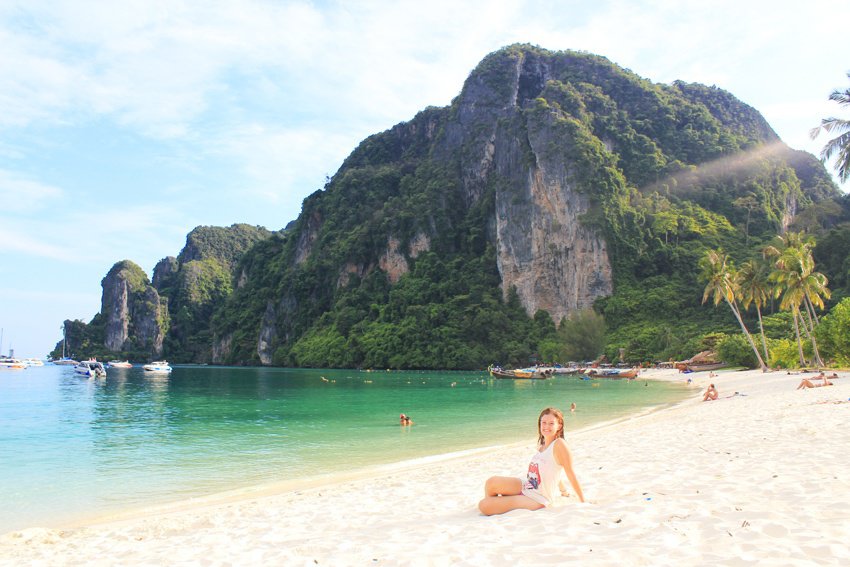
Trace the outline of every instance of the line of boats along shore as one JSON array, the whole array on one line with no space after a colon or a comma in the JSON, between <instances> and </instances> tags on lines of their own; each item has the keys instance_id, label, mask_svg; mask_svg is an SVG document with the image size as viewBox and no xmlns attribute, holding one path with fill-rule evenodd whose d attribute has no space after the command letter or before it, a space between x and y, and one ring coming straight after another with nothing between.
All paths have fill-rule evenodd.
<instances>
[{"instance_id":1,"label":"line of boats along shore","mask_svg":"<svg viewBox=\"0 0 850 567\"><path fill-rule=\"evenodd\" d=\"M558 375L569 375L578 376L584 379L636 379L642 368L638 366L630 367L615 367L610 365L566 366L554 366L538 366L512 370L494 366L488 367L489 374L494 378L499 379L528 380L543 380ZM715 370L729 365L723 362L715 362L705 363L689 361L660 363L655 367L664 368L675 368L684 373Z\"/></svg>"},{"instance_id":2,"label":"line of boats along shore","mask_svg":"<svg viewBox=\"0 0 850 567\"><path fill-rule=\"evenodd\" d=\"M79 361L66 357L50 361L53 365L68 366L73 366L75 373L90 378L106 378L108 369L124 369L133 368L133 364L126 360L112 360L105 364L94 359ZM18 359L11 357L0 357L0 370L25 370L32 366L44 366L44 360L30 358ZM173 370L167 361L156 361L142 365L144 372L152 374L169 374Z\"/></svg>"},{"instance_id":3,"label":"line of boats along shore","mask_svg":"<svg viewBox=\"0 0 850 567\"><path fill-rule=\"evenodd\" d=\"M545 366L541 365L519 369L504 369L497 365L490 365L487 370L494 379L532 380L543 380L558 375L575 375L585 379L635 379L641 371L641 367L616 367L609 364L591 363L585 366L571 365L565 367L560 365ZM50 360L53 365L73 366L75 373L91 378L106 378L108 369L126 369L133 368L133 364L126 360L112 360L105 364L93 358L80 362L68 357ZM691 359L680 362L661 362L656 367L676 368L685 373L713 370L727 366L727 363L704 359L707 353L701 353ZM17 359L12 357L0 356L0 370L24 370L32 366L44 366L43 360L33 358ZM166 360L147 363L142 365L144 372L152 374L170 374L173 369Z\"/></svg>"}]
</instances>

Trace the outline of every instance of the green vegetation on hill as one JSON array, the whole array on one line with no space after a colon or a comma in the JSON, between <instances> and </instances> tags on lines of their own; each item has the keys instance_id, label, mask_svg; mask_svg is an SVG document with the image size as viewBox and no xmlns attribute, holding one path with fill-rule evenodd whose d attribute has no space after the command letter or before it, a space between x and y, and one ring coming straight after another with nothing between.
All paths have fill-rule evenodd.
<instances>
[{"instance_id":1,"label":"green vegetation on hill","mask_svg":"<svg viewBox=\"0 0 850 567\"><path fill-rule=\"evenodd\" d=\"M101 311L87 324L80 321L66 322L70 342L78 356L95 356L102 359L115 358L128 358L134 360L145 360L158 356L145 332L149 333L151 325L158 325L164 336L162 354L175 362L208 362L211 356L210 320L215 309L222 305L237 283L239 274L234 271L239 259L255 244L270 237L272 233L264 228L243 224L235 224L229 227L198 226L187 235L186 245L175 260L160 262L169 266L154 277L156 290L140 266L128 260L116 263L104 279L104 301ZM112 304L113 298L107 297L107 282L117 279L126 281L129 294L128 317L133 313L138 314L128 321L129 337L122 350L112 350L106 346L107 335L106 314L118 307ZM160 298L166 303L168 317L152 320L146 315L157 313L158 305L139 305ZM51 355L61 356L61 341Z\"/></svg>"},{"instance_id":2,"label":"green vegetation on hill","mask_svg":"<svg viewBox=\"0 0 850 567\"><path fill-rule=\"evenodd\" d=\"M849 289L850 208L815 157L785 147L759 113L720 88L684 83L657 85L599 56L574 52L551 52L529 45L514 45L487 56L468 78L460 95L447 108L427 108L408 121L362 141L324 188L306 198L299 218L284 232L271 234L238 224L227 230L201 226L190 235L173 271L154 278L160 293L168 298L171 326L164 342L164 355L177 361L336 367L483 369L489 362L521 366L535 360L560 361L601 351L614 361L622 350L627 361L680 359L719 345L742 360L750 346L739 342L740 327L731 312L703 305L699 263L708 250L722 249L737 266L757 257L778 233L804 229L819 239L812 256L834 290L832 307ZM502 289L498 222L531 232L532 205L527 194L527 178L541 173L540 162L553 171L587 207L578 222L604 239L612 270L613 295L596 299L593 312L576 313L569 321L554 321L546 311L527 313L516 289ZM791 318L773 301L761 307L766 332L778 353L795 339ZM750 329L757 316L754 308L741 314Z\"/></svg>"},{"instance_id":3,"label":"green vegetation on hill","mask_svg":"<svg viewBox=\"0 0 850 567\"><path fill-rule=\"evenodd\" d=\"M550 78L520 77L516 96L522 103L519 116L500 118L500 127L522 139L528 129L545 130L552 141L547 149L567 164L578 191L589 197L592 206L582 221L605 235L614 270L614 294L595 303L608 328L605 351L613 359L623 347L629 360L680 358L694 354L712 332L736 333L737 326L730 314L702 305L698 262L708 248L722 247L742 261L754 255L798 213L834 199L838 193L819 163L783 146L759 113L720 89L690 84L656 85L597 56L580 53L552 53L530 46L513 46L488 56L469 78L462 95L447 109L426 109L409 122L364 140L324 189L306 199L298 223L287 237L255 247L242 261L250 283L235 292L213 318L214 334L229 345L224 363L258 363L257 338L263 324L274 326L274 365L481 368L489 362L520 365L541 356L565 357L564 337L545 313L527 316L513 292L503 299L493 241L494 191L505 179L492 175L471 203L464 185L468 160L475 155L476 135L486 136L488 122L462 105L474 90L479 106L495 105L509 93L518 60L538 59L548 65ZM409 269L395 284L379 266L390 235L398 240ZM414 256L405 250L420 232L431 238L429 252ZM453 139L458 121L465 132L465 142ZM526 144L524 161L536 159Z\"/></svg>"}]
</instances>

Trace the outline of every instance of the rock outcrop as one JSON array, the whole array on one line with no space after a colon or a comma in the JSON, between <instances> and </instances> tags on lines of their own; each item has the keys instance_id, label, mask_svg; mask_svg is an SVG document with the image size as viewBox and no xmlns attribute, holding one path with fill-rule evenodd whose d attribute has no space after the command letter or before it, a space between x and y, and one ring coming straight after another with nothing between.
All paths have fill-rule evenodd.
<instances>
[{"instance_id":1,"label":"rock outcrop","mask_svg":"<svg viewBox=\"0 0 850 567\"><path fill-rule=\"evenodd\" d=\"M577 178L576 169L587 167L570 147L576 143L574 130L561 124L567 117L561 109L547 106L534 112L535 100L543 95L548 81L558 75L559 60L520 50L514 58L494 58L492 64L477 71L468 79L456 104L458 118L447 125L446 146L439 153L460 155L462 176L466 203L473 204L491 187L495 190L495 204L493 222L497 260L504 296L514 287L529 316L541 309L548 311L556 323L576 310L590 307L595 299L613 293L613 276L604 236L598 229L584 225L580 219L590 208L589 191Z\"/></svg>"},{"instance_id":2,"label":"rock outcrop","mask_svg":"<svg viewBox=\"0 0 850 567\"><path fill-rule=\"evenodd\" d=\"M160 289L169 285L179 270L180 263L175 256L167 256L158 262L154 268L153 272L152 283L155 288Z\"/></svg>"},{"instance_id":3,"label":"rock outcrop","mask_svg":"<svg viewBox=\"0 0 850 567\"><path fill-rule=\"evenodd\" d=\"M143 270L128 259L115 264L101 283L103 291L101 309L101 316L105 323L104 346L115 353L128 351L148 353L152 358L162 355L163 341L168 328L168 309L166 303L149 281Z\"/></svg>"},{"instance_id":4,"label":"rock outcrop","mask_svg":"<svg viewBox=\"0 0 850 567\"><path fill-rule=\"evenodd\" d=\"M273 354L273 346L276 335L276 327L275 323L276 315L273 302L268 302L261 323L257 351L261 364L268 365L272 364Z\"/></svg>"}]
</instances>

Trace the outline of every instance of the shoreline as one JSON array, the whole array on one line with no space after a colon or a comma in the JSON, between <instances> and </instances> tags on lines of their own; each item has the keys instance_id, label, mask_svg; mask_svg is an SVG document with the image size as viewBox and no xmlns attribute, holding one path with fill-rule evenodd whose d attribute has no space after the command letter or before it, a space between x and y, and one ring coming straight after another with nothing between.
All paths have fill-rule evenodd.
<instances>
[{"instance_id":1,"label":"shoreline","mask_svg":"<svg viewBox=\"0 0 850 567\"><path fill-rule=\"evenodd\" d=\"M213 493L145 506L82 516L52 527L34 526L0 533L0 541L5 535L32 529L48 529L62 532L171 514L188 512L243 501L298 493L308 490L329 489L338 485L357 481L390 472L406 472L418 467L449 462L491 453L509 451L529 447L532 440L525 440L460 450L412 458L360 468L350 472L336 472L317 476L238 487ZM691 400L689 396L683 400L662 405L639 408L633 413L586 425L572 431L567 430L568 435L616 426L617 424L672 409ZM685 382L684 378L665 375L660 376L646 376L647 379L674 382ZM569 417L569 411L565 409L565 417Z\"/></svg>"},{"instance_id":2,"label":"shoreline","mask_svg":"<svg viewBox=\"0 0 850 567\"><path fill-rule=\"evenodd\" d=\"M531 440L502 443L412 458L360 468L349 472L337 472L305 478L244 486L218 492L140 507L133 507L128 509L82 516L52 527L34 526L0 533L0 542L5 535L34 529L45 529L63 532L116 523L125 523L131 521L237 503L254 499L301 493L308 490L329 489L342 484L358 481L384 473L409 471L418 467L449 462L491 453L508 451L530 447ZM690 396L682 400L666 404L639 408L633 413L582 426L578 429L565 431L568 436L615 426L619 424L676 408L691 401ZM651 369L643 372L656 373L651 375L641 375L636 381L643 379L683 383L686 379L676 371ZM569 409L563 409L565 417L569 417Z\"/></svg>"},{"instance_id":3,"label":"shoreline","mask_svg":"<svg viewBox=\"0 0 850 567\"><path fill-rule=\"evenodd\" d=\"M111 563L189 562L246 563L265 561L330 564L419 563L505 565L531 561L546 564L561 564L565 557L605 564L652 563L663 552L668 560L689 563L778 561L838 564L850 560L845 542L850 533L844 519L850 500L850 460L845 451L850 435L844 426L850 416L850 375L844 371L832 387L795 391L800 374L720 371L717 376L650 370L638 378L682 381L691 376L694 395L670 406L567 432L567 440L589 505L571 499L563 506L536 512L518 511L487 519L476 508L485 478L494 475L521 476L533 449L534 440L495 447L486 447L372 468L345 478L318 479L290 490L269 492L259 487L144 510L144 514L112 515L84 525L58 530L31 528L0 536L0 563L76 564L110 559ZM708 381L716 383L721 397L709 403L700 400ZM224 541L239 541L239 546L220 545Z\"/></svg>"},{"instance_id":4,"label":"shoreline","mask_svg":"<svg viewBox=\"0 0 850 567\"><path fill-rule=\"evenodd\" d=\"M62 498L40 498L36 493L30 506L20 497L0 522L0 535L35 527L54 530L78 529L90 525L167 513L174 511L294 491L308 487L323 486L370 476L381 476L395 469L423 466L430 462L451 459L458 455L495 451L524 443L533 437L534 429L525 424L527 411L539 406L532 404L519 412L509 407L504 408L511 424L508 429L500 418L497 432L483 432L453 439L451 431L442 443L406 452L364 448L374 454L371 458L337 459L337 464L284 469L270 468L268 473L240 479L238 474L231 482L209 482L202 476L196 489L190 480L170 490L166 484L160 488L141 485L142 493L132 489L133 484L111 483L112 502L94 500L87 506L64 507ZM607 395L597 396L598 390L589 388L591 382L578 382L572 387L575 377L558 380L558 393L543 402L558 405L556 400L572 398L572 388L576 389L580 411L575 414L568 414L567 431L582 427L599 426L666 407L691 394L683 386L673 387L668 393L666 387L642 388L643 384L624 384L625 380L591 384L623 392L630 391L637 395L626 394L626 399L635 398L637 403L619 405L619 395L613 395L614 404L606 404ZM435 424L433 416L416 427L428 444L427 435ZM221 465L231 471L240 465L238 458L223 455ZM394 434L398 429L398 424L392 420L381 429ZM49 476L40 475L49 486L52 481ZM324 463L324 456L316 454L315 458ZM536 382L535 386L554 386ZM479 388L475 379L472 390ZM589 391L593 400L586 400ZM151 498L139 496L150 493ZM530 386L524 382L516 386ZM208 488L204 484L218 484Z\"/></svg>"}]
</instances>

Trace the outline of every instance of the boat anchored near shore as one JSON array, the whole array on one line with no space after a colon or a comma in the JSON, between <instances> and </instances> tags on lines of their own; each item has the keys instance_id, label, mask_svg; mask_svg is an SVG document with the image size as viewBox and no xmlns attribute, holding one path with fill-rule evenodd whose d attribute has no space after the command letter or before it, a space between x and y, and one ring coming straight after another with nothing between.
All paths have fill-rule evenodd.
<instances>
[{"instance_id":1,"label":"boat anchored near shore","mask_svg":"<svg viewBox=\"0 0 850 567\"><path fill-rule=\"evenodd\" d=\"M148 364L143 365L144 371L152 373L172 373L172 368L167 361L155 361Z\"/></svg>"},{"instance_id":2,"label":"boat anchored near shore","mask_svg":"<svg viewBox=\"0 0 850 567\"><path fill-rule=\"evenodd\" d=\"M7 357L0 357L0 369L17 370L23 370L27 368L27 365L23 362L15 358Z\"/></svg>"},{"instance_id":3,"label":"boat anchored near shore","mask_svg":"<svg viewBox=\"0 0 850 567\"><path fill-rule=\"evenodd\" d=\"M105 378L107 374L105 368L102 363L92 359L81 362L74 367L75 373L86 376L90 378Z\"/></svg>"},{"instance_id":4,"label":"boat anchored near shore","mask_svg":"<svg viewBox=\"0 0 850 567\"><path fill-rule=\"evenodd\" d=\"M546 369L539 369L533 368L509 370L503 369L498 366L492 366L488 368L489 373L492 377L497 379L532 380L543 380L551 377L553 373Z\"/></svg>"}]
</instances>

